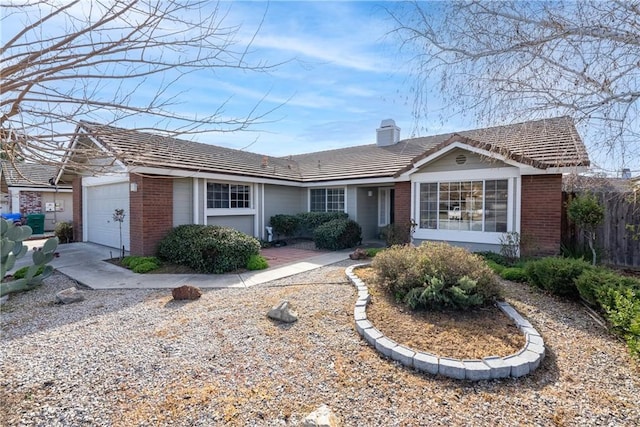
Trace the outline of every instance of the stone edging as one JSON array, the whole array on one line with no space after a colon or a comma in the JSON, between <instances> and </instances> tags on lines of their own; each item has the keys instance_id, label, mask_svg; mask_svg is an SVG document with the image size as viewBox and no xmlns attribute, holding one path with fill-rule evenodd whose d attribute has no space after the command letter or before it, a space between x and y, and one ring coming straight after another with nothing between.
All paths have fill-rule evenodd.
<instances>
[{"instance_id":1,"label":"stone edging","mask_svg":"<svg viewBox=\"0 0 640 427\"><path fill-rule=\"evenodd\" d=\"M545 346L541 336L534 327L506 302L498 302L497 306L509 317L514 321L519 329L525 336L526 344L520 351L512 355L505 357L492 356L481 359L467 359L463 360L446 357L441 357L430 353L417 351L397 343L383 335L366 317L366 308L370 298L366 284L352 272L356 268L365 266L369 263L364 263L348 267L345 272L358 291L358 298L355 304L354 317L357 331L372 346L380 353L408 367L432 374L436 374L455 379L476 381L512 377L522 377L534 371L540 364L545 355Z\"/></svg>"}]
</instances>

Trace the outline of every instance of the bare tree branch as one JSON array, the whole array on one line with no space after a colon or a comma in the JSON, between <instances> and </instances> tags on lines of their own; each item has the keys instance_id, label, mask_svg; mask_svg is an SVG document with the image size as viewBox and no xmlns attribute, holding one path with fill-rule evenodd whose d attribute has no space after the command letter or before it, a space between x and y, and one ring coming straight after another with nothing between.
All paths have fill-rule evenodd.
<instances>
[{"instance_id":1,"label":"bare tree branch","mask_svg":"<svg viewBox=\"0 0 640 427\"><path fill-rule=\"evenodd\" d=\"M3 5L0 23L5 33L14 27L15 33L6 35L6 40L0 48L0 130L3 157L45 163L59 162L70 139L74 137L77 125L81 120L98 121L111 125L135 116L137 123L152 123L138 129L174 136L211 132L236 132L264 122L275 108L266 108L264 99L247 111L244 117L227 116L225 112L228 99L221 102L217 109L203 116L186 116L176 113L175 106L180 100L174 86L195 71L206 70L212 73L224 69L235 69L245 72L267 72L282 64L251 60L251 45L261 27L256 28L247 43L239 43L240 27L227 24L229 10L216 3L203 0L119 0L54 2L30 0ZM146 91L146 98L134 94L137 90ZM7 25L10 20L24 25ZM97 154L86 151L81 157Z\"/></svg>"},{"instance_id":2,"label":"bare tree branch","mask_svg":"<svg viewBox=\"0 0 640 427\"><path fill-rule=\"evenodd\" d=\"M402 51L411 52L414 115L417 120L434 114L428 96L436 92L443 97L449 114L473 114L481 124L492 124L557 115L570 115L587 130L592 140L587 142L592 151L608 153L622 168L640 160L640 133L639 105L640 93L640 1L524 2L484 1L474 0L461 2L412 2L388 11L395 29L389 34L399 38Z\"/></svg>"}]
</instances>

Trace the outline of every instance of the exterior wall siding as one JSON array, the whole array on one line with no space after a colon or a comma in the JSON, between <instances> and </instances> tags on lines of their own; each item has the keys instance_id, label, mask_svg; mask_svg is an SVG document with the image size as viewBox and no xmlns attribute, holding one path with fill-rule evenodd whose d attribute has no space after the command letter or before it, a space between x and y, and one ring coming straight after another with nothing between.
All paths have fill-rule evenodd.
<instances>
[{"instance_id":1,"label":"exterior wall siding","mask_svg":"<svg viewBox=\"0 0 640 427\"><path fill-rule=\"evenodd\" d=\"M138 187L136 192L130 192L130 251L132 255L150 256L155 254L158 243L173 228L173 179L161 177L150 177L130 174L130 183L136 183Z\"/></svg>"},{"instance_id":2,"label":"exterior wall siding","mask_svg":"<svg viewBox=\"0 0 640 427\"><path fill-rule=\"evenodd\" d=\"M65 192L64 193L58 192L57 194L53 192L42 192L42 212L45 213L45 231L50 231L54 230L57 223L62 222L69 222L73 220L73 197L71 193ZM55 203L56 201L61 204L63 210L55 212L46 212L46 203Z\"/></svg>"},{"instance_id":3,"label":"exterior wall siding","mask_svg":"<svg viewBox=\"0 0 640 427\"><path fill-rule=\"evenodd\" d=\"M250 236L254 236L254 215L234 215L232 216L209 216L207 219L207 225L216 225L220 226L233 228L237 230Z\"/></svg>"},{"instance_id":4,"label":"exterior wall siding","mask_svg":"<svg viewBox=\"0 0 640 427\"><path fill-rule=\"evenodd\" d=\"M523 243L522 254L528 256L549 255L554 255L560 252L561 236L562 196L562 174L544 175L522 176L521 226L521 239Z\"/></svg>"},{"instance_id":5,"label":"exterior wall siding","mask_svg":"<svg viewBox=\"0 0 640 427\"><path fill-rule=\"evenodd\" d=\"M193 188L192 179L187 178L183 179L173 179L173 226L175 226L193 223Z\"/></svg>"},{"instance_id":6,"label":"exterior wall siding","mask_svg":"<svg viewBox=\"0 0 640 427\"><path fill-rule=\"evenodd\" d=\"M436 172L462 171L467 170L485 169L499 167L503 167L506 165L501 161L487 158L475 153L460 149L455 149L447 154L423 167L419 172L427 172L431 173ZM464 156L464 163L460 164L458 162L458 156L462 155Z\"/></svg>"},{"instance_id":7,"label":"exterior wall siding","mask_svg":"<svg viewBox=\"0 0 640 427\"><path fill-rule=\"evenodd\" d=\"M269 224L270 218L275 215L282 214L294 215L298 213L305 212L307 208L306 198L307 188L301 188L264 184L264 219L266 224Z\"/></svg>"}]
</instances>

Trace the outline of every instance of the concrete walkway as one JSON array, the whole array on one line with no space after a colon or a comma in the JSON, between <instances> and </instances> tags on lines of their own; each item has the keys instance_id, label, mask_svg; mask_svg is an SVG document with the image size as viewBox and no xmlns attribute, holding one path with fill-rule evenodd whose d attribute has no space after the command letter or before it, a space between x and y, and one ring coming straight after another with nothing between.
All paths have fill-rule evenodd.
<instances>
[{"instance_id":1,"label":"concrete walkway","mask_svg":"<svg viewBox=\"0 0 640 427\"><path fill-rule=\"evenodd\" d=\"M50 263L55 269L83 285L93 289L140 289L173 288L185 285L191 285L201 288L245 288L300 273L348 259L349 251L327 252L298 261L259 271L255 271L238 274L138 274L104 261L117 256L117 249L111 248L90 243L79 242L59 245L58 250L60 256ZM16 268L31 264L31 251L16 263ZM25 242L30 248L41 246L45 240L35 240Z\"/></svg>"}]
</instances>

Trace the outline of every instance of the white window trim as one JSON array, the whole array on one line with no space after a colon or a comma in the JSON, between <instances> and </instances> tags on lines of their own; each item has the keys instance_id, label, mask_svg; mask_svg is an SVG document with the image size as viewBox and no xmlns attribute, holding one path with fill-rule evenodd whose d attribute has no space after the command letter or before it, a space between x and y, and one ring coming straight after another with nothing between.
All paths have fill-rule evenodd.
<instances>
[{"instance_id":1,"label":"white window trim","mask_svg":"<svg viewBox=\"0 0 640 427\"><path fill-rule=\"evenodd\" d=\"M307 212L311 212L311 190L317 190L322 189L326 190L333 189L342 189L344 196L344 208L342 212L347 213L348 199L348 194L346 186L320 186L316 187L311 187L307 189ZM340 212L338 211L329 211L325 210L324 212ZM325 207L326 210L326 204ZM326 198L325 201L326 203Z\"/></svg>"},{"instance_id":2,"label":"white window trim","mask_svg":"<svg viewBox=\"0 0 640 427\"><path fill-rule=\"evenodd\" d=\"M412 178L412 206L413 218L420 218L420 184L424 183L483 180L495 180L506 179L508 183L507 224L507 232L520 231L520 201L521 197L520 172L517 168L507 167L500 167L495 169L485 170L466 170L462 176L460 171L452 171L433 173L423 173L415 174ZM456 242L499 244L505 233L501 232L471 231L422 229L418 225L413 236L414 239L423 240L434 240Z\"/></svg>"},{"instance_id":3,"label":"white window trim","mask_svg":"<svg viewBox=\"0 0 640 427\"><path fill-rule=\"evenodd\" d=\"M248 183L217 180L206 180L204 187L204 198L205 216L228 216L251 215L256 215L255 202L255 193L256 191L255 186ZM240 185L249 187L250 192L249 196L250 208L208 208L208 184L217 184Z\"/></svg>"}]
</instances>

